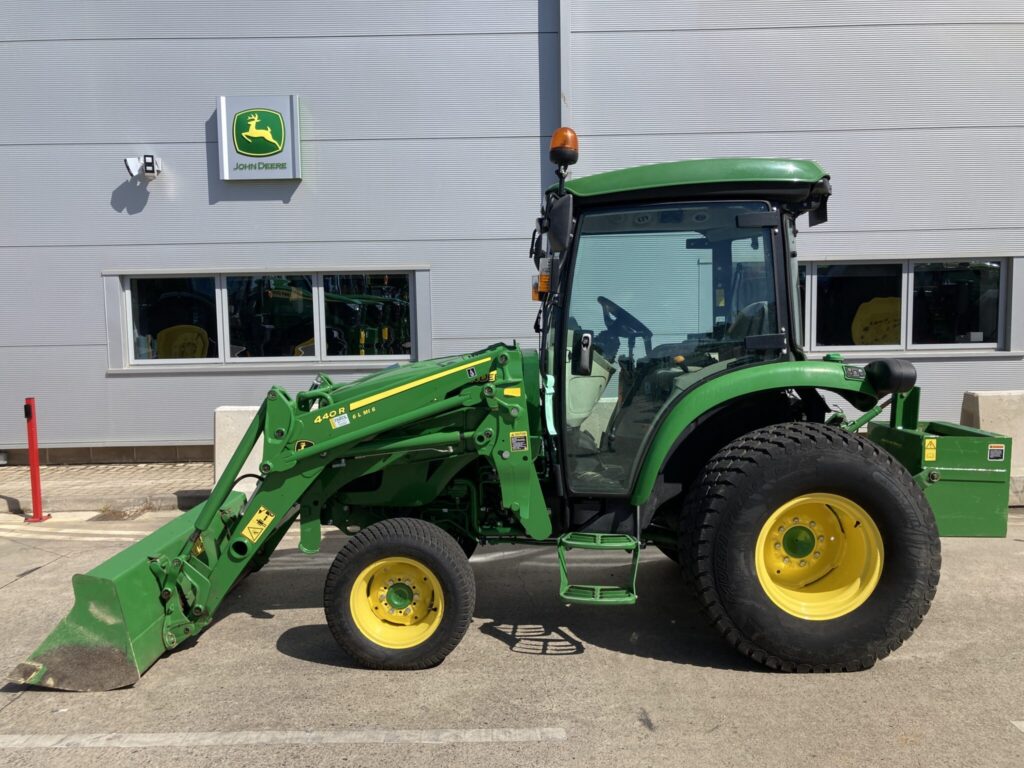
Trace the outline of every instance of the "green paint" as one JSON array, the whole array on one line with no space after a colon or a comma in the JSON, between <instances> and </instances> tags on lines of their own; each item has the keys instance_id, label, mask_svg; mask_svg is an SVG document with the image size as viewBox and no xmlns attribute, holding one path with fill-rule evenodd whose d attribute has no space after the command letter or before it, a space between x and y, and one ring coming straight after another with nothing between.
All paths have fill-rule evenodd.
<instances>
[{"instance_id":1,"label":"green paint","mask_svg":"<svg viewBox=\"0 0 1024 768\"><path fill-rule=\"evenodd\" d=\"M827 176L826 171L813 161L778 158L724 158L689 160L647 165L592 175L567 181L566 188L574 195L580 197L592 197L659 188L734 183L770 183L813 184Z\"/></svg>"},{"instance_id":2,"label":"green paint","mask_svg":"<svg viewBox=\"0 0 1024 768\"><path fill-rule=\"evenodd\" d=\"M403 610L411 604L414 596L412 588L405 583L399 582L389 587L386 594L386 600L389 605L397 610Z\"/></svg>"},{"instance_id":3,"label":"green paint","mask_svg":"<svg viewBox=\"0 0 1024 768\"><path fill-rule=\"evenodd\" d=\"M831 391L844 396L863 396L875 400L874 392L867 380L847 380L841 363L821 361L788 361L751 366L704 381L694 388L682 393L665 405L665 416L650 439L629 502L634 505L643 504L650 496L664 465L681 434L701 416L722 405L759 392L799 387L808 387Z\"/></svg>"},{"instance_id":4,"label":"green paint","mask_svg":"<svg viewBox=\"0 0 1024 768\"><path fill-rule=\"evenodd\" d=\"M868 437L895 456L910 472L923 491L935 515L940 536L1005 537L1007 532L1012 439L959 425L940 422L922 422L914 429L871 422L868 428ZM1003 446L1000 458L1000 451L992 446ZM931 453L928 441L934 441Z\"/></svg>"},{"instance_id":5,"label":"green paint","mask_svg":"<svg viewBox=\"0 0 1024 768\"><path fill-rule=\"evenodd\" d=\"M813 551L816 541L814 534L809 528L802 526L795 526L788 529L783 536L782 544L785 551L790 557L801 558L808 556Z\"/></svg>"},{"instance_id":6,"label":"green paint","mask_svg":"<svg viewBox=\"0 0 1024 768\"><path fill-rule=\"evenodd\" d=\"M267 109L258 108L241 111L235 114L233 120L233 137L235 149L239 154L252 157L264 157L274 155L283 151L286 142L284 119L279 112Z\"/></svg>"}]
</instances>

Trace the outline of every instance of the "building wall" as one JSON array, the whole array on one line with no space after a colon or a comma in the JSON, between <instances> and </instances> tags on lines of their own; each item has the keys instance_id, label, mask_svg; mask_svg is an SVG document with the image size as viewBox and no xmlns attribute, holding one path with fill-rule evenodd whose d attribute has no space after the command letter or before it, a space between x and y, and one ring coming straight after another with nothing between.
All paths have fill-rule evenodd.
<instances>
[{"instance_id":1,"label":"building wall","mask_svg":"<svg viewBox=\"0 0 1024 768\"><path fill-rule=\"evenodd\" d=\"M205 271L393 269L412 266L426 271L429 288L419 301L418 358L470 351L499 339L534 343L527 244L548 170L542 149L558 120L557 2L546 0L343 2L65 2L7 2L0 14L0 49L5 115L0 141L3 289L0 323L0 447L18 447L24 439L21 399L37 397L43 446L210 442L213 407L258 402L271 384L304 389L319 368L342 380L367 372L380 362L313 364L285 360L259 365L203 365L200 372L124 369L110 348L120 343L118 296L108 290L118 274ZM299 182L222 183L218 171L214 112L218 95L291 94L301 95L304 178ZM122 158L146 153L163 158L164 173L145 186L128 180Z\"/></svg>"},{"instance_id":2,"label":"building wall","mask_svg":"<svg viewBox=\"0 0 1024 768\"><path fill-rule=\"evenodd\" d=\"M44 447L210 442L215 406L258 402L271 384L302 389L319 368L342 380L370 370L376 363L207 364L196 370L126 368L115 352L122 315L116 285L118 274L414 268L422 271L417 357L466 352L500 339L534 344L526 246L540 191L551 179L546 158L547 137L560 120L574 125L582 138L578 175L640 163L721 155L792 155L817 159L833 174L829 223L799 236L800 259L807 262L877 258L1005 259L1004 348L995 351L906 353L918 363L928 416L957 420L962 390L1020 388L1024 383L1024 310L1024 252L1020 71L1024 70L1024 8L1012 0L888 2L732 0L480 0L348 2L159 2L67 0L46 4L9 0L0 12L0 64L6 117L0 138L3 296L0 306L0 448L23 444L22 399L37 397ZM302 99L304 179L297 182L226 183L218 179L214 105L218 95L291 94ZM147 186L128 182L121 159L145 153L163 157L165 171Z\"/></svg>"},{"instance_id":3,"label":"building wall","mask_svg":"<svg viewBox=\"0 0 1024 768\"><path fill-rule=\"evenodd\" d=\"M571 97L567 116L580 134L581 160L574 173L582 175L636 164L712 156L785 156L814 158L831 173L833 186L828 223L801 233L797 242L800 261L998 259L1004 261L1004 336L1001 350L900 352L915 362L924 391L923 416L958 421L963 390L1024 389L1024 173L1024 130L1019 122L1024 100L1018 77L1024 66L1024 6L1008 0L973 2L931 0L911 3L793 0L783 3L766 0L656 0L630 3L573 0L571 18ZM853 359L872 359L877 353L849 355Z\"/></svg>"}]
</instances>

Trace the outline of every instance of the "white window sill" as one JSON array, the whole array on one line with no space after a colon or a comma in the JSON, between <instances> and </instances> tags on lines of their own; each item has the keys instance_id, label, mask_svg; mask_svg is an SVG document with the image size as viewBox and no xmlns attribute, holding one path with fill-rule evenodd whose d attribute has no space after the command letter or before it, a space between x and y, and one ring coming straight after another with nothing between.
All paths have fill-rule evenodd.
<instances>
[{"instance_id":1,"label":"white window sill","mask_svg":"<svg viewBox=\"0 0 1024 768\"><path fill-rule=\"evenodd\" d=\"M931 350L831 350L827 352L805 352L807 360L821 360L828 354L841 354L844 361L853 362L865 362L882 358L899 358L913 360L985 359L1024 360L1024 351L1019 350L968 349L962 350L946 348Z\"/></svg>"},{"instance_id":2,"label":"white window sill","mask_svg":"<svg viewBox=\"0 0 1024 768\"><path fill-rule=\"evenodd\" d=\"M106 376L142 376L277 373L287 374L306 373L372 373L399 364L413 362L406 357L405 359L323 361L312 360L300 362L217 363L203 364L177 364L173 363L161 364L137 365L126 368L107 368Z\"/></svg>"}]
</instances>

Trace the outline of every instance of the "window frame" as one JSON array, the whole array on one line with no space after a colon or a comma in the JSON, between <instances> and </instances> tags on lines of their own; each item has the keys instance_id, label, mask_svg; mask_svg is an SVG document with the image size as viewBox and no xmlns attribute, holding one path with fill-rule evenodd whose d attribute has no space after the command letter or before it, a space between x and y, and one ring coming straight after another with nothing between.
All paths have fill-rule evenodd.
<instances>
[{"instance_id":1,"label":"window frame","mask_svg":"<svg viewBox=\"0 0 1024 768\"><path fill-rule=\"evenodd\" d=\"M398 266L391 268L339 268L319 266L311 269L295 268L272 268L213 270L120 270L102 275L116 286L120 309L117 315L121 331L108 333L111 346L107 352L111 370L153 370L186 369L208 370L212 368L281 367L304 368L314 364L319 368L326 366L341 368L383 368L397 363L410 362L430 355L429 339L424 344L423 331L430 332L429 314L423 311L429 291L429 269L415 266ZM324 310L323 276L327 275L404 274L409 281L409 316L411 349L409 354L367 355L328 355L326 348L326 314ZM248 277L262 275L312 276L314 355L263 357L232 357L229 353L231 343L227 278L232 277ZM217 357L152 359L136 358L135 351L131 280L185 279L198 277L213 278L218 353ZM114 317L108 313L108 324ZM419 293L427 294L421 301Z\"/></svg>"},{"instance_id":2,"label":"window frame","mask_svg":"<svg viewBox=\"0 0 1024 768\"><path fill-rule=\"evenodd\" d=\"M849 354L884 352L934 352L938 351L955 352L997 351L1005 349L1007 308L1009 285L1009 259L1001 257L987 258L979 256L928 256L915 258L891 259L841 259L817 261L811 259L801 262L806 267L805 294L809 298L804 309L805 317L805 335L808 340L808 352L815 353L839 352ZM999 300L997 313L997 337L995 342L953 343L926 344L913 342L913 317L914 265L924 263L960 263L972 261L996 262L999 266ZM899 265L901 269L901 294L900 343L896 345L820 345L817 336L818 300L818 267L846 265Z\"/></svg>"}]
</instances>

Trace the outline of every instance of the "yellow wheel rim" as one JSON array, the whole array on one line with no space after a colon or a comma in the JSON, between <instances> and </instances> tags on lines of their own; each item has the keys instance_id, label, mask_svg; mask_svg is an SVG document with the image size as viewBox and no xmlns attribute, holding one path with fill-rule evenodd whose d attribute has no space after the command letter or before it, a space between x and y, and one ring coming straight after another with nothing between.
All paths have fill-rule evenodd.
<instances>
[{"instance_id":1,"label":"yellow wheel rim","mask_svg":"<svg viewBox=\"0 0 1024 768\"><path fill-rule=\"evenodd\" d=\"M416 646L427 640L437 629L443 616L444 604L440 582L430 569L418 561L404 557L387 557L370 564L356 578L350 593L350 612L356 627L366 638L380 646L392 649L404 649Z\"/></svg>"},{"instance_id":2,"label":"yellow wheel rim","mask_svg":"<svg viewBox=\"0 0 1024 768\"><path fill-rule=\"evenodd\" d=\"M826 493L815 493L797 497L779 507L769 518L760 531L755 550L756 573L762 588L774 604L791 615L808 620L831 620L852 612L865 602L877 586L882 572L884 553L881 535L870 515L859 505L842 496Z\"/></svg>"}]
</instances>

